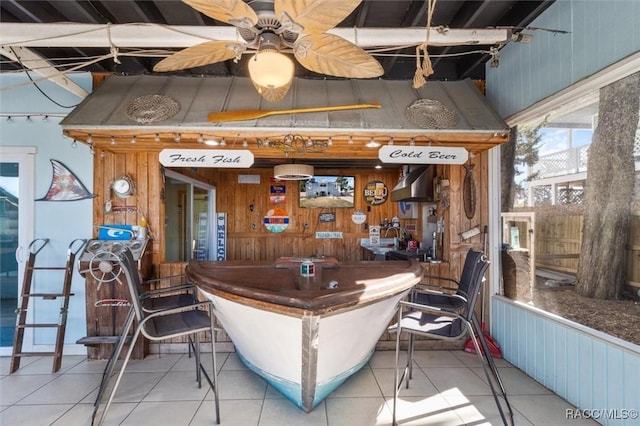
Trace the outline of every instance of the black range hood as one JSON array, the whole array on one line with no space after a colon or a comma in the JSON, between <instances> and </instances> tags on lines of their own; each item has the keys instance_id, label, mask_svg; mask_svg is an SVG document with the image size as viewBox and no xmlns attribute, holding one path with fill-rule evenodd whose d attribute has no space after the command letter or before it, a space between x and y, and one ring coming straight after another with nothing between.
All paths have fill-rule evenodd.
<instances>
[{"instance_id":1,"label":"black range hood","mask_svg":"<svg viewBox=\"0 0 640 426\"><path fill-rule=\"evenodd\" d=\"M433 181L435 174L435 165L420 165L411 170L391 191L391 201L397 202L402 201L415 201L430 202L434 201L434 194Z\"/></svg>"}]
</instances>

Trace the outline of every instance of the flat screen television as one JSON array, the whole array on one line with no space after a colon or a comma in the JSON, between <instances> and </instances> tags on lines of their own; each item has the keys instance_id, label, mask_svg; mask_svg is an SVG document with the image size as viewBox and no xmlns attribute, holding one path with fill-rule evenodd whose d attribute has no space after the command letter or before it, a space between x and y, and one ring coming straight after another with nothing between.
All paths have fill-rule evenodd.
<instances>
[{"instance_id":1,"label":"flat screen television","mask_svg":"<svg viewBox=\"0 0 640 426\"><path fill-rule=\"evenodd\" d=\"M304 208L354 208L355 176L322 176L318 175L299 183L299 207Z\"/></svg>"}]
</instances>

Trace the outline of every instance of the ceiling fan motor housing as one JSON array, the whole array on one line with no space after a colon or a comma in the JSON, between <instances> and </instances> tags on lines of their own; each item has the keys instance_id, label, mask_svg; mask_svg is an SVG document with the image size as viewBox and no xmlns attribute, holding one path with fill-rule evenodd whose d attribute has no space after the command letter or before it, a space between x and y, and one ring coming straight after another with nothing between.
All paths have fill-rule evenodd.
<instances>
[{"instance_id":1,"label":"ceiling fan motor housing","mask_svg":"<svg viewBox=\"0 0 640 426\"><path fill-rule=\"evenodd\" d=\"M249 3L257 14L258 18L255 28L238 28L240 36L246 41L253 44L258 43L258 47L264 45L265 41L263 36L269 34L278 35L274 38L270 37L268 41L274 40L273 45L268 47L276 50L280 50L283 44L290 46L297 38L298 34L289 30L283 29L280 21L275 15L273 0L260 0ZM276 38L279 38L276 43Z\"/></svg>"}]
</instances>

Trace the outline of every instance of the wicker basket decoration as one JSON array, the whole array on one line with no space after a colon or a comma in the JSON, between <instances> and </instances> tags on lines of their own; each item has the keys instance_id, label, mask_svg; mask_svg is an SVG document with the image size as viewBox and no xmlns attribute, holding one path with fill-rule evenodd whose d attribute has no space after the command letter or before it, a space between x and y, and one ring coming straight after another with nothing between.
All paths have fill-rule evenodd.
<instances>
[{"instance_id":1,"label":"wicker basket decoration","mask_svg":"<svg viewBox=\"0 0 640 426\"><path fill-rule=\"evenodd\" d=\"M146 124L165 120L175 115L180 109L180 105L178 101L166 95L144 95L136 98L125 105L125 113L128 118L141 124Z\"/></svg>"},{"instance_id":2,"label":"wicker basket decoration","mask_svg":"<svg viewBox=\"0 0 640 426\"><path fill-rule=\"evenodd\" d=\"M458 116L457 112L436 100L426 99L419 99L405 109L405 117L412 123L422 128L430 128L439 129L452 128L456 126L458 122Z\"/></svg>"}]
</instances>

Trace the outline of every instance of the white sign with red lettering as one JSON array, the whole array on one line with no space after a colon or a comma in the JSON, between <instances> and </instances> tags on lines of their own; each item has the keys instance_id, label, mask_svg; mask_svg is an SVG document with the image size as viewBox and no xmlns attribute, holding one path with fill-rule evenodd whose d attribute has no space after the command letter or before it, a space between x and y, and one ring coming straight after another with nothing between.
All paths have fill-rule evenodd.
<instances>
[{"instance_id":1,"label":"white sign with red lettering","mask_svg":"<svg viewBox=\"0 0 640 426\"><path fill-rule=\"evenodd\" d=\"M163 149L159 155L159 161L163 166L172 167L207 167L230 168L248 168L252 166L254 162L254 157L252 152L248 150L214 149Z\"/></svg>"},{"instance_id":2,"label":"white sign with red lettering","mask_svg":"<svg viewBox=\"0 0 640 426\"><path fill-rule=\"evenodd\" d=\"M468 153L465 148L455 147L414 146L383 145L378 152L380 161L384 163L417 164L464 164L468 159Z\"/></svg>"}]
</instances>

